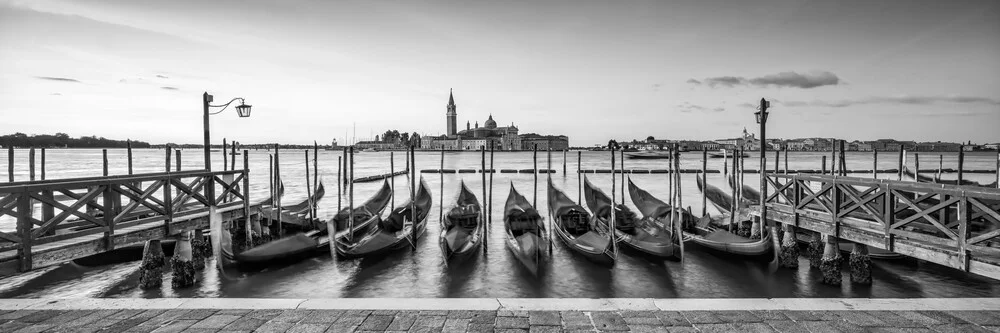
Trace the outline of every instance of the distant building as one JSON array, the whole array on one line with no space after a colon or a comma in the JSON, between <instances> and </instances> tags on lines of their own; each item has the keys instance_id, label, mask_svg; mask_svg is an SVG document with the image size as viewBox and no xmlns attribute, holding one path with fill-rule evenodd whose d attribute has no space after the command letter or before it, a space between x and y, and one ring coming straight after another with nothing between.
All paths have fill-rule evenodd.
<instances>
[{"instance_id":1,"label":"distant building","mask_svg":"<svg viewBox=\"0 0 1000 333\"><path fill-rule=\"evenodd\" d=\"M867 142L859 141L855 143L856 148L855 149L855 150L860 151L872 151L873 147L871 142Z\"/></svg>"},{"instance_id":2,"label":"distant building","mask_svg":"<svg viewBox=\"0 0 1000 333\"><path fill-rule=\"evenodd\" d=\"M421 148L426 149L467 150L477 150L484 146L488 148L491 143L496 150L525 150L527 138L518 134L519 130L513 123L509 126L499 127L491 114L481 128L477 120L474 128L471 122L467 121L466 129L459 131L457 127L457 106L454 100L453 93L449 93L449 103L446 107L446 134L434 137L424 137L421 142ZM552 149L568 149L569 145L567 136L540 136L536 134L531 134L532 145L543 141L547 141L539 146L552 147ZM544 140L538 137L544 137Z\"/></svg>"},{"instance_id":3,"label":"distant building","mask_svg":"<svg viewBox=\"0 0 1000 333\"><path fill-rule=\"evenodd\" d=\"M558 136L544 135L540 135L532 133L520 135L522 145L521 150L533 150L537 144L537 149L542 150L563 150L569 148L568 137L560 135Z\"/></svg>"}]
</instances>

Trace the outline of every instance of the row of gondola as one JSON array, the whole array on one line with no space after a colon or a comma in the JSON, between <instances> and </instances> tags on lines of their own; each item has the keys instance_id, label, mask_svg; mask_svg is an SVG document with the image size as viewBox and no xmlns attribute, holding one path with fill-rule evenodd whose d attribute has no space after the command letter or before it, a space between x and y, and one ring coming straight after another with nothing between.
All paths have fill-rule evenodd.
<instances>
[{"instance_id":1,"label":"row of gondola","mask_svg":"<svg viewBox=\"0 0 1000 333\"><path fill-rule=\"evenodd\" d=\"M658 199L629 180L627 186L633 202L641 213L641 217L624 204L615 202L585 178L582 191L587 209L572 200L549 180L546 185L550 226L534 206L511 184L503 209L504 245L523 266L533 273L537 273L542 263L547 260L552 241L556 237L569 249L595 263L613 265L617 258L620 246L633 254L660 259L680 260L684 243L696 244L708 249L743 256L768 256L772 254L771 236L766 234L762 239L752 239L731 233L718 227L726 219L696 218L689 210L675 208ZM386 217L382 217L393 194L387 180L377 192L360 206L344 208L333 217L331 223L337 232L331 238L325 224L315 230L297 234L267 243L232 256L241 265L255 266L281 262L333 249L338 257L347 259L380 255L412 246L426 231L427 218L432 204L432 195L422 178L412 200L391 209ZM483 251L490 224L478 197L461 181L456 200L442 217L438 242L447 265L457 265ZM731 212L729 197L719 189L701 183L699 178L699 186L722 212ZM334 240L334 247L329 245L330 238Z\"/></svg>"}]
</instances>

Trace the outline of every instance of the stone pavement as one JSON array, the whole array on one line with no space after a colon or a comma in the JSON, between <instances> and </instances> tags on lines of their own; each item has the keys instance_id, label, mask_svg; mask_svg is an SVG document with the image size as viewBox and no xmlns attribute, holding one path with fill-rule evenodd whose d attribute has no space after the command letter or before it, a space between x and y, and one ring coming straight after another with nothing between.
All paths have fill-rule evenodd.
<instances>
[{"instance_id":1,"label":"stone pavement","mask_svg":"<svg viewBox=\"0 0 1000 333\"><path fill-rule=\"evenodd\" d=\"M657 300L643 299L337 299L315 300L225 299L101 299L40 300L0 299L0 332L601 332L624 331L647 332L994 332L1000 332L1000 298L975 299L702 299ZM407 309L368 310L374 304Z\"/></svg>"},{"instance_id":2,"label":"stone pavement","mask_svg":"<svg viewBox=\"0 0 1000 333\"><path fill-rule=\"evenodd\" d=\"M216 309L122 309L114 310L0 310L0 332L588 332L621 331L646 332L951 332L1000 332L1000 311L793 311L789 310L735 311L532 311L488 310L392 310Z\"/></svg>"}]
</instances>

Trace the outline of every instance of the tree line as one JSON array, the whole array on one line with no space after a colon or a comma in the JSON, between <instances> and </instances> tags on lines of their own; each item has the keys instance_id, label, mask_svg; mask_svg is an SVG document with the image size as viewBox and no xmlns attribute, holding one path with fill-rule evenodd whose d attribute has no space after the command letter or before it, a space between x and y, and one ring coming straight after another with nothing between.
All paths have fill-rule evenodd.
<instances>
[{"instance_id":1,"label":"tree line","mask_svg":"<svg viewBox=\"0 0 1000 333\"><path fill-rule=\"evenodd\" d=\"M63 148L125 148L128 144L128 140L117 140L94 136L82 136L78 138L73 138L64 133L57 133L53 135L46 134L38 135L29 135L18 132L17 133L0 136L0 146L6 147ZM148 148L152 146L149 143L141 141L131 141L132 148Z\"/></svg>"}]
</instances>

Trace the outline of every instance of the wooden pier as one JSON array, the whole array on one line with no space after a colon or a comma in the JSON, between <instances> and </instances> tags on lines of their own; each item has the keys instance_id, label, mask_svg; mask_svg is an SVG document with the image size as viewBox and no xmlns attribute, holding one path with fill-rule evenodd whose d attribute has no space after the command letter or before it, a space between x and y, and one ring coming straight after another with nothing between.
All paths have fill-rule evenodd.
<instances>
[{"instance_id":1,"label":"wooden pier","mask_svg":"<svg viewBox=\"0 0 1000 333\"><path fill-rule=\"evenodd\" d=\"M249 170L213 171L201 170L69 179L0 183L0 216L11 216L17 220L16 232L0 232L0 274L14 269L23 272L127 246L143 244L147 240L170 237L190 230L211 228L220 232L223 224L257 214L259 206L249 204L248 178ZM35 211L35 203L40 204L40 213Z\"/></svg>"},{"instance_id":2,"label":"wooden pier","mask_svg":"<svg viewBox=\"0 0 1000 333\"><path fill-rule=\"evenodd\" d=\"M1000 248L995 247L1000 238L1000 189L975 186L961 186L829 175L779 174L765 174L769 194L765 200L767 207L767 220L813 231L832 237L890 251L995 279L1000 279ZM751 214L759 216L761 207L757 205Z\"/></svg>"}]
</instances>

